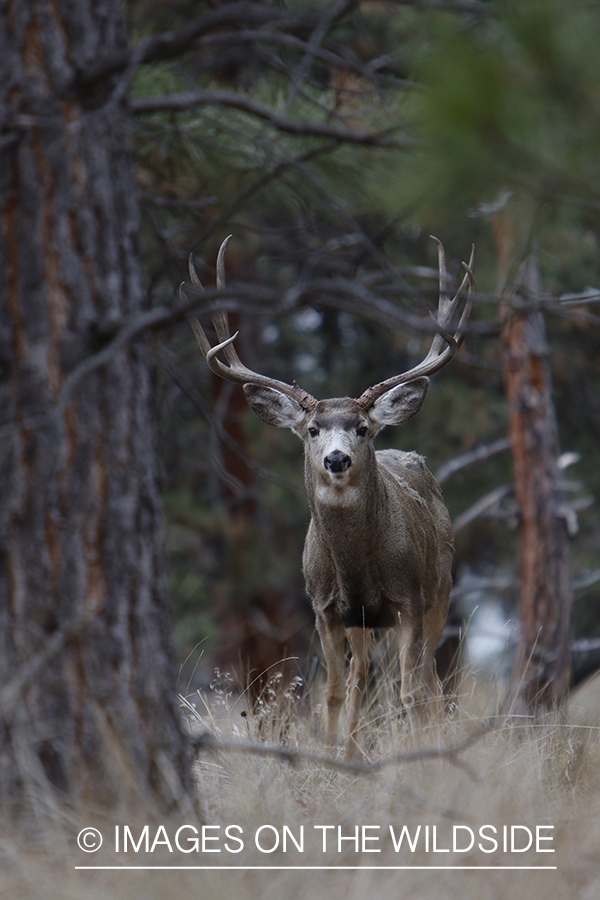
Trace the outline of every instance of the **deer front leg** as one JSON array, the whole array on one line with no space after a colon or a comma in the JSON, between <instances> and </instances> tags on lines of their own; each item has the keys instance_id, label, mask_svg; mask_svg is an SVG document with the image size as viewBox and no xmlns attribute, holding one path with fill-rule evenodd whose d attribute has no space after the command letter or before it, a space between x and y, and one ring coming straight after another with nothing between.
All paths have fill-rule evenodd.
<instances>
[{"instance_id":1,"label":"deer front leg","mask_svg":"<svg viewBox=\"0 0 600 900\"><path fill-rule=\"evenodd\" d=\"M352 654L346 692L347 726L347 753L352 754L357 745L356 737L362 697L365 690L367 679L371 644L370 633L362 627L351 627L345 630Z\"/></svg>"},{"instance_id":2,"label":"deer front leg","mask_svg":"<svg viewBox=\"0 0 600 900\"><path fill-rule=\"evenodd\" d=\"M434 717L441 721L444 709L444 696L442 688L437 672L435 657L435 652L443 631L447 616L449 587L440 602L424 615L423 668L423 677L428 689L429 697L429 706Z\"/></svg>"},{"instance_id":3,"label":"deer front leg","mask_svg":"<svg viewBox=\"0 0 600 900\"><path fill-rule=\"evenodd\" d=\"M422 673L422 624L403 616L400 625L400 652L401 684L401 699L409 720L411 727L417 724L423 711Z\"/></svg>"},{"instance_id":4,"label":"deer front leg","mask_svg":"<svg viewBox=\"0 0 600 900\"><path fill-rule=\"evenodd\" d=\"M327 716L326 735L326 745L330 747L335 746L340 712L344 699L343 689L344 683L345 641L344 629L341 621L335 614L326 610L316 615L316 627L319 634L326 663L327 674L326 697Z\"/></svg>"}]
</instances>

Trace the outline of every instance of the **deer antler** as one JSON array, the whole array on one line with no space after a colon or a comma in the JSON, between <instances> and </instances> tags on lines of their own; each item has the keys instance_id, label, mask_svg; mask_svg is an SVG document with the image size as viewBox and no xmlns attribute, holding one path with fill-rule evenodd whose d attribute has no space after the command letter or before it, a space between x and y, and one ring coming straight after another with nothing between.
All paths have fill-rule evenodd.
<instances>
[{"instance_id":1,"label":"deer antler","mask_svg":"<svg viewBox=\"0 0 600 900\"><path fill-rule=\"evenodd\" d=\"M227 311L216 311L211 317L219 343L213 348L197 318L190 321L191 325L210 370L225 380L235 383L260 385L276 389L295 400L307 411L311 411L317 406L317 400L298 386L295 382L291 385L250 370L241 362L233 344L239 333L231 334ZM231 234L221 244L217 258L217 287L219 291L225 289L225 276L224 257L226 248L231 238ZM204 291L190 255L189 262L190 280L197 291ZM225 356L226 365L218 358L221 353Z\"/></svg>"},{"instance_id":2,"label":"deer antler","mask_svg":"<svg viewBox=\"0 0 600 900\"><path fill-rule=\"evenodd\" d=\"M475 288L473 269L476 246L472 246L469 264L462 263L465 273L463 280L453 299L449 299L447 292L447 275L444 249L441 241L432 236L438 247L439 287L439 302L437 319L432 315L437 326L437 332L433 339L431 347L427 355L421 363L409 370L370 387L359 397L357 402L364 410L368 410L379 397L398 385L410 382L422 376L428 376L442 369L456 354L464 339L467 324L473 308L472 292ZM461 305L459 299L468 283L467 298L461 315L459 315Z\"/></svg>"}]
</instances>

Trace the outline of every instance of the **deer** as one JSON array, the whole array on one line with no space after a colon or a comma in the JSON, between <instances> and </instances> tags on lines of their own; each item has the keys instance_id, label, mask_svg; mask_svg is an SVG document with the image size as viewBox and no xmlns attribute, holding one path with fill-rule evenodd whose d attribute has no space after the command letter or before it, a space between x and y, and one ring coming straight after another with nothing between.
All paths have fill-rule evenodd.
<instances>
[{"instance_id":1,"label":"deer","mask_svg":"<svg viewBox=\"0 0 600 900\"><path fill-rule=\"evenodd\" d=\"M326 744L330 749L336 745L341 708L346 704L346 749L349 756L359 746L357 739L361 702L366 685L372 645L371 629L396 629L399 635L400 699L410 723L417 724L443 712L443 695L434 655L448 616L454 551L452 524L438 484L419 453L394 449L374 450L374 438L384 427L404 424L420 411L428 390L429 378L448 364L462 344L473 305L475 246L455 296L449 299L445 252L440 240L433 238L437 245L439 276L439 305L431 348L420 364L367 388L357 400L347 397L318 400L295 383L288 384L246 368L233 345L239 333L231 335L227 313L219 310L211 316L218 343L213 347L197 319L190 322L209 369L224 380L242 385L251 409L265 424L290 429L304 442L304 478L311 517L302 558L303 573L326 663ZM217 292L225 288L224 254L231 235L222 242L217 258ZM203 289L190 255L189 268L192 285L198 292ZM344 691L346 640L352 653Z\"/></svg>"}]
</instances>

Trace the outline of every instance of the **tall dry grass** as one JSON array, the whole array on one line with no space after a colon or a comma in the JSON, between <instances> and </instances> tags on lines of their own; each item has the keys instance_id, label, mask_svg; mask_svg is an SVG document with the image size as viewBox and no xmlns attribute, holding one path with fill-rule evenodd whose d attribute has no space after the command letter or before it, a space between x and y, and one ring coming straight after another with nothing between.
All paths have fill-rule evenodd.
<instances>
[{"instance_id":1,"label":"tall dry grass","mask_svg":"<svg viewBox=\"0 0 600 900\"><path fill-rule=\"evenodd\" d=\"M497 707L497 692L469 674L463 678L461 692L449 720L413 735L398 710L393 672L385 670L371 691L362 719L360 764L387 763L373 772L340 771L319 758L324 755L318 690L306 691L301 679L286 683L273 678L253 710L226 675L216 679L213 690L187 698L191 728L198 734L206 733L229 749L203 749L195 761L195 771L205 824L213 826L206 845L221 851L181 853L175 846L175 834L183 823L201 828L191 809L184 806L163 823L137 811L125 810L76 822L57 812L55 822L26 845L4 830L1 844L0 898L170 898L193 897L244 900L308 897L350 900L425 898L596 900L600 895L600 731L596 725L564 720L537 725L505 721ZM550 843L556 853L504 853L501 840L496 852L485 854L475 845L470 852L452 852L452 826L468 826L477 836L480 826L494 825L502 835L502 826L554 826ZM280 866L269 870L82 871L76 865ZM114 827L128 824L136 841L149 823L149 840L162 839L151 853L114 851ZM96 855L79 851L74 836L82 825L96 825L105 835L105 844ZM298 841L304 828L304 852L299 852L289 837L286 850L260 853L253 843L256 830L263 825L263 849L268 849L286 826ZM406 825L413 839L420 824L420 838L413 853L406 844L396 853L388 826L398 835ZM297 755L286 759L234 748L251 744L255 749L282 743ZM356 826L367 826L365 851L346 840L338 853L337 828L347 837L354 835ZM227 852L224 828L236 824L245 846L239 853ZM414 751L422 747L444 751L449 747L463 747L454 754L414 759ZM544 870L458 869L482 866L556 866ZM322 831L313 826L331 825L326 853L322 848ZM466 738L479 730L487 722L491 729L464 747ZM433 826L438 846L451 852L432 852ZM429 852L424 844L425 825L429 827ZM166 833L174 849L171 853L163 838ZM358 866L362 869L342 870L334 866ZM181 832L183 845L193 831Z\"/></svg>"}]
</instances>

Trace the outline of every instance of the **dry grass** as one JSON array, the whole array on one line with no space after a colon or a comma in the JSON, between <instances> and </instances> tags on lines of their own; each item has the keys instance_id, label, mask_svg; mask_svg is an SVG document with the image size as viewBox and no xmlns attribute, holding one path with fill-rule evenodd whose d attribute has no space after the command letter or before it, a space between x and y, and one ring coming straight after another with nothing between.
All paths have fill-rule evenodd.
<instances>
[{"instance_id":1,"label":"dry grass","mask_svg":"<svg viewBox=\"0 0 600 900\"><path fill-rule=\"evenodd\" d=\"M495 727L453 757L391 763L371 774L348 773L302 757L293 762L256 754L202 750L195 769L206 824L222 827L208 833L221 839L207 846L221 848L221 853L179 853L173 838L182 823L200 825L185 808L164 825L175 852L158 845L154 853L114 853L114 826L128 823L136 836L148 820L123 813L78 824L95 825L105 834L105 844L98 854L85 854L75 846L75 824L60 820L36 850L24 848L5 834L1 848L0 897L30 898L178 898L184 896L221 899L321 897L360 900L376 894L378 899L453 897L499 900L505 898L593 900L600 895L600 729L584 724L507 725L495 712L495 694L470 677L463 680L462 696L450 720L415 737L397 711L393 678L382 678L365 711L362 740L365 761L376 761L423 746L443 748L459 744L485 721L491 720ZM223 677L208 698L193 697L192 727L227 742L281 742L304 753L323 755L319 711L299 681L288 686L273 680L254 713L248 714L247 696L238 696ZM476 834L481 826L521 825L529 827L554 825L553 853L504 853L501 848L487 855L475 846L470 852L432 853L432 828L437 827L437 847L451 847L453 825L469 826ZM242 871L75 871L75 865L125 865L301 866L304 870ZM297 839L304 828L304 852L300 853L289 839L286 852L260 853L254 845L254 834L260 825L274 826L281 836L286 825ZM345 841L338 853L337 826L348 837L357 826L378 826L365 832L380 853L356 852L352 841ZM395 851L388 826L398 834L405 824L413 837L419 824L422 830L416 850ZM229 824L243 828L244 849L238 853L226 852L223 830ZM547 870L433 870L433 866L557 866ZM325 854L322 849L322 833L314 825L332 825ZM336 870L333 866L378 866L379 870ZM388 870L385 866L424 866L428 869ZM430 826L430 850L425 851L424 826ZM149 827L150 842L156 836L157 822ZM274 839L264 830L264 847ZM308 866L328 866L331 871L313 870Z\"/></svg>"}]
</instances>

